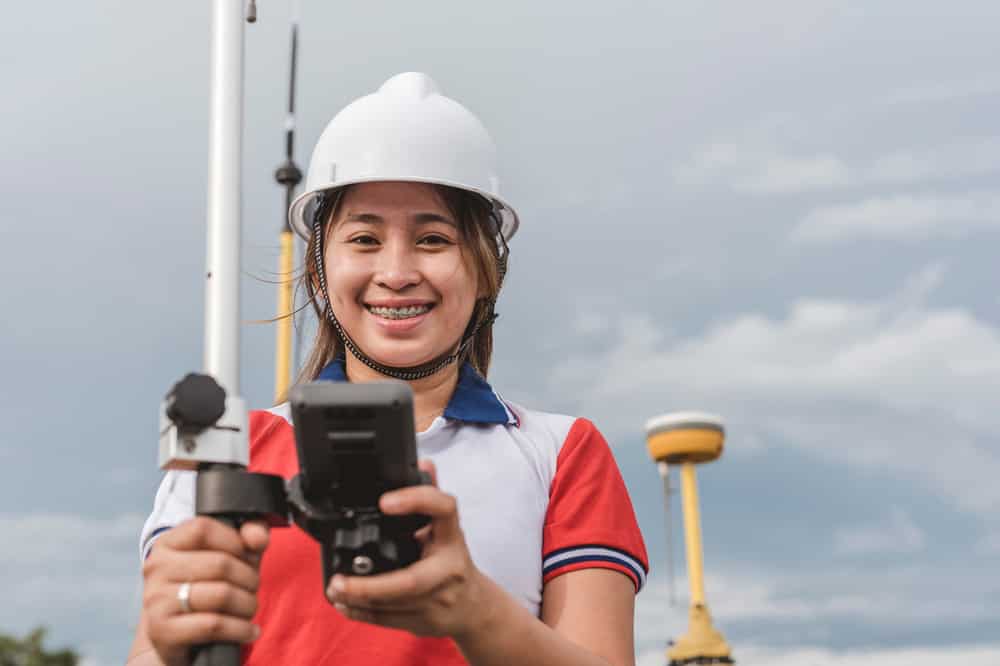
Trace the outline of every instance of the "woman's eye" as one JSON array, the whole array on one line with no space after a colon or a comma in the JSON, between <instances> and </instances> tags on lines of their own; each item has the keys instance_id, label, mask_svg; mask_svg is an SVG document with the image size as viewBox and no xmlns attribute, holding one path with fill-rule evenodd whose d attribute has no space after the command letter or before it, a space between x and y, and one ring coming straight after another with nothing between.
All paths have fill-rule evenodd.
<instances>
[{"instance_id":1,"label":"woman's eye","mask_svg":"<svg viewBox=\"0 0 1000 666\"><path fill-rule=\"evenodd\" d=\"M451 244L451 240L443 236L435 234L433 234L422 237L419 242L426 245L447 245Z\"/></svg>"},{"instance_id":2,"label":"woman's eye","mask_svg":"<svg viewBox=\"0 0 1000 666\"><path fill-rule=\"evenodd\" d=\"M350 238L348 242L352 244L364 245L368 246L370 245L374 245L378 243L377 239L373 236L367 235L355 236L357 237Z\"/></svg>"}]
</instances>

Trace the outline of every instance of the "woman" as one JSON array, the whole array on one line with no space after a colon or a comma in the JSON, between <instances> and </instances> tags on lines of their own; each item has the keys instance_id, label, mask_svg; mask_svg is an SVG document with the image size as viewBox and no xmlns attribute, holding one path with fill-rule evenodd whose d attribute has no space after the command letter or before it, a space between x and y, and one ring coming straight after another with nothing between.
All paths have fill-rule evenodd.
<instances>
[{"instance_id":1,"label":"woman","mask_svg":"<svg viewBox=\"0 0 1000 666\"><path fill-rule=\"evenodd\" d=\"M194 515L192 473L169 472L142 535L144 604L130 663L183 665L191 645L213 641L242 641L247 664L410 664L633 665L633 597L645 579L646 554L627 493L607 444L589 421L531 410L502 400L485 381L491 357L494 306L507 266L507 242L519 226L515 211L497 195L493 143L477 119L421 73L393 77L376 92L352 103L331 121L314 150L305 191L290 209L290 223L309 242L304 279L320 320L316 343L300 379L362 382L394 377L408 381L413 391L419 455L436 483L383 494L379 505L386 514L420 513L432 516L421 559L405 569L370 577L337 577L322 591L318 544L296 528L274 530L253 522L236 530ZM250 415L251 469L290 477L299 471L286 404Z\"/></svg>"}]
</instances>

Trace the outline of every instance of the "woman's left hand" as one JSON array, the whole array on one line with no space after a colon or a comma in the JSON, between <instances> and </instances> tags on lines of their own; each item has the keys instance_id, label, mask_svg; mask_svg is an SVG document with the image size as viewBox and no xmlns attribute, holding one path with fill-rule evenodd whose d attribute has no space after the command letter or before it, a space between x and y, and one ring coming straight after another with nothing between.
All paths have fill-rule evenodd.
<instances>
[{"instance_id":1,"label":"woman's left hand","mask_svg":"<svg viewBox=\"0 0 1000 666\"><path fill-rule=\"evenodd\" d=\"M491 606L486 597L492 588L472 562L459 522L456 499L437 488L433 463L421 461L420 466L435 479L434 485L415 486L387 493L380 498L380 508L386 514L402 515L419 513L430 516L432 522L417 534L424 545L422 558L406 568L374 576L334 576L327 591L328 599L349 619L405 630L420 636L449 636L457 638L473 630Z\"/></svg>"}]
</instances>

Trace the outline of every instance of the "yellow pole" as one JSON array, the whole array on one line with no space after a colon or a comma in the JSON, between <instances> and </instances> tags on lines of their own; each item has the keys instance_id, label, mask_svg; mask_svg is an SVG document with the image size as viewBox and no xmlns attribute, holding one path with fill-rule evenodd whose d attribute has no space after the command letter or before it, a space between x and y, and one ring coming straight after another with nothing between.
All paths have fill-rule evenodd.
<instances>
[{"instance_id":1,"label":"yellow pole","mask_svg":"<svg viewBox=\"0 0 1000 666\"><path fill-rule=\"evenodd\" d=\"M281 252L279 274L278 323L276 350L275 402L279 402L285 399L289 387L291 375L292 339L293 320L292 313L294 249L292 231L284 230L280 236Z\"/></svg>"},{"instance_id":2,"label":"yellow pole","mask_svg":"<svg viewBox=\"0 0 1000 666\"><path fill-rule=\"evenodd\" d=\"M713 627L706 600L704 584L702 539L695 465L710 462L721 456L724 440L724 430L720 417L699 412L679 412L654 418L646 423L647 445L650 455L662 468L669 464L680 464L681 491L687 566L691 596L688 631L674 642L667 651L668 666L690 666L694 664L734 664L730 649L721 633Z\"/></svg>"},{"instance_id":3,"label":"yellow pole","mask_svg":"<svg viewBox=\"0 0 1000 666\"><path fill-rule=\"evenodd\" d=\"M703 562L701 530L698 503L697 483L694 463L686 462L681 465L681 485L686 547L687 567L690 580L691 600L692 605L705 605L705 598L703 571Z\"/></svg>"},{"instance_id":4,"label":"yellow pole","mask_svg":"<svg viewBox=\"0 0 1000 666\"><path fill-rule=\"evenodd\" d=\"M698 663L713 664L733 664L730 648L721 634L713 627L705 598L702 545L695 463L683 462L681 468L681 488L685 535L688 574L690 579L691 600L688 632L677 640L667 653L670 666Z\"/></svg>"}]
</instances>

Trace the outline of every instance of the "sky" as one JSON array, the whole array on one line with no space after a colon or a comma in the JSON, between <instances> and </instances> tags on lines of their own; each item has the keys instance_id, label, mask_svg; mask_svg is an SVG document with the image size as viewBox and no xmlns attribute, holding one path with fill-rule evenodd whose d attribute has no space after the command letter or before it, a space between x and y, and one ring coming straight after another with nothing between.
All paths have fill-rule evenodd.
<instances>
[{"instance_id":1,"label":"sky","mask_svg":"<svg viewBox=\"0 0 1000 666\"><path fill-rule=\"evenodd\" d=\"M636 603L639 666L662 664L665 643L685 630L687 596L677 510L673 514L674 600L671 604L662 487L644 448L643 423L657 414L693 408L718 413L727 423L726 455L699 470L709 607L741 665L878 666L999 662L1000 456L1000 304L995 246L1000 239L1000 72L1000 5L985 1L844 3L807 0L766 2L472 3L302 3L297 157L303 167L319 133L336 111L401 71L424 71L481 118L498 144L503 192L522 217L501 302L492 384L511 401L593 419L612 443L650 550L653 575ZM5 92L0 137L0 273L6 316L0 327L0 365L7 380L0 411L0 631L20 633L45 623L53 645L74 646L95 666L123 662L139 608L138 533L158 483L156 414L171 383L201 365L208 101L208 2L157 5L100 0L89 3L16 3L0 25L0 78ZM283 195L272 179L283 152L289 4L264 1L246 35L243 318L272 317ZM254 408L271 404L274 328L249 322L242 329L242 392Z\"/></svg>"}]
</instances>

